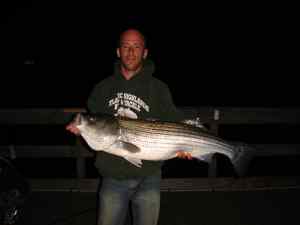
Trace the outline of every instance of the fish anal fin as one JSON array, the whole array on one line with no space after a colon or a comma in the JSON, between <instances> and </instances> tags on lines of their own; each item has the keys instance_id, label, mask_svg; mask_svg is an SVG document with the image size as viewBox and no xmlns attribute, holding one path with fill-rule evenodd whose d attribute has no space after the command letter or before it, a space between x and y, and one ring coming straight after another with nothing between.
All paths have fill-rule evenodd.
<instances>
[{"instance_id":1,"label":"fish anal fin","mask_svg":"<svg viewBox=\"0 0 300 225\"><path fill-rule=\"evenodd\" d=\"M123 158L125 158L125 159L134 165L140 168L141 168L142 164L142 163L141 159L130 157L127 156Z\"/></svg>"},{"instance_id":2,"label":"fish anal fin","mask_svg":"<svg viewBox=\"0 0 300 225\"><path fill-rule=\"evenodd\" d=\"M199 160L204 161L208 163L211 163L213 155L215 154L213 153L206 153L208 154L194 155L192 156L196 158Z\"/></svg>"}]
</instances>

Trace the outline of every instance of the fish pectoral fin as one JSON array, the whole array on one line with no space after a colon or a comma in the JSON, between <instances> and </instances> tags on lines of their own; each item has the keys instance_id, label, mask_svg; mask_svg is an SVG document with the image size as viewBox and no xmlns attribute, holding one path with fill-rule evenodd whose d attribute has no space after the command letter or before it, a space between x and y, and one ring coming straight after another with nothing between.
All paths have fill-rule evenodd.
<instances>
[{"instance_id":1,"label":"fish pectoral fin","mask_svg":"<svg viewBox=\"0 0 300 225\"><path fill-rule=\"evenodd\" d=\"M130 157L126 156L128 157L123 157L131 163L140 168L141 168L142 164L142 163L141 159Z\"/></svg>"},{"instance_id":2,"label":"fish pectoral fin","mask_svg":"<svg viewBox=\"0 0 300 225\"><path fill-rule=\"evenodd\" d=\"M110 147L110 148L117 149L122 149L127 151L131 153L136 153L141 151L140 148L135 145L128 142L122 141L118 141L116 142L111 146Z\"/></svg>"}]
</instances>

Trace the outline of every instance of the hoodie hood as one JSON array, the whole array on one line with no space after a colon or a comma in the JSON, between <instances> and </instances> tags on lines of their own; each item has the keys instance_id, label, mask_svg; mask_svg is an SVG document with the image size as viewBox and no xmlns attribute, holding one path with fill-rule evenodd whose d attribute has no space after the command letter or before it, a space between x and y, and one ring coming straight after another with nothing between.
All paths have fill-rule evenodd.
<instances>
[{"instance_id":1,"label":"hoodie hood","mask_svg":"<svg viewBox=\"0 0 300 225\"><path fill-rule=\"evenodd\" d=\"M133 80L142 80L146 79L151 78L151 77L155 71L155 66L153 61L149 59L147 59L143 61L143 66L141 70L134 76L130 79ZM114 71L113 76L116 76L117 79L120 79L125 80L125 79L121 73L120 71L120 67L121 63L120 60L117 60L114 65Z\"/></svg>"}]
</instances>

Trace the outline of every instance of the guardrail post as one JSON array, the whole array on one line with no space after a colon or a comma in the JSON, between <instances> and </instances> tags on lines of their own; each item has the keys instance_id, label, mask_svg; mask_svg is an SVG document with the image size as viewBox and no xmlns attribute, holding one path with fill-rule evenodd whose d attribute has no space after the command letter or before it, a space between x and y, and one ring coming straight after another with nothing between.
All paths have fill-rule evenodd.
<instances>
[{"instance_id":1,"label":"guardrail post","mask_svg":"<svg viewBox=\"0 0 300 225\"><path fill-rule=\"evenodd\" d=\"M210 163L209 164L208 173L208 177L216 177L217 175L217 157L214 155L213 155Z\"/></svg>"},{"instance_id":2,"label":"guardrail post","mask_svg":"<svg viewBox=\"0 0 300 225\"><path fill-rule=\"evenodd\" d=\"M220 111L218 109L214 109L213 112L213 119L211 120L210 129L210 130L213 134L218 135L219 131L219 126L218 122L220 118ZM217 158L214 154L214 156L212 156L211 162L209 164L208 173L208 177L216 177L217 175Z\"/></svg>"},{"instance_id":3,"label":"guardrail post","mask_svg":"<svg viewBox=\"0 0 300 225\"><path fill-rule=\"evenodd\" d=\"M220 118L220 111L218 109L214 109L213 114L213 119L211 121L210 128L211 132L212 132L216 135L218 135L219 129L218 121Z\"/></svg>"},{"instance_id":4,"label":"guardrail post","mask_svg":"<svg viewBox=\"0 0 300 225\"><path fill-rule=\"evenodd\" d=\"M77 168L77 178L80 179L85 178L86 176L86 165L85 158L83 154L83 149L81 148L83 148L80 142L80 140L81 139L77 138L76 143L77 147L78 145L77 158L76 164Z\"/></svg>"}]
</instances>

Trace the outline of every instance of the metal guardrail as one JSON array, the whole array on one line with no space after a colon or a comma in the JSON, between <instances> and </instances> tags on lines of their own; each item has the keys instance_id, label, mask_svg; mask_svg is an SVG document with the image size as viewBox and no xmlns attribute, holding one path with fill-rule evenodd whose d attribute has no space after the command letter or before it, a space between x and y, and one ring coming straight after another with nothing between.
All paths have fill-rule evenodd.
<instances>
[{"instance_id":1,"label":"metal guardrail","mask_svg":"<svg viewBox=\"0 0 300 225\"><path fill-rule=\"evenodd\" d=\"M207 123L217 122L219 125L226 124L270 124L274 123L295 124L300 124L300 108L269 108L247 107L240 108L238 107L181 107L180 109L184 112L187 117L199 117L202 122ZM60 108L56 109L50 108L32 108L28 109L0 109L0 124L20 124L18 125L27 124L66 124L74 113L86 111L82 108Z\"/></svg>"},{"instance_id":2,"label":"metal guardrail","mask_svg":"<svg viewBox=\"0 0 300 225\"><path fill-rule=\"evenodd\" d=\"M50 146L46 145L41 145L37 146L31 145L7 145L5 146L0 146L0 152L4 155L13 158L77 158L80 152L81 157L87 158L90 157L94 157L94 152L90 151L84 147L80 145L54 145ZM255 153L256 156L269 156L292 155L300 155L300 144L253 144L251 145L257 149Z\"/></svg>"},{"instance_id":3,"label":"metal guardrail","mask_svg":"<svg viewBox=\"0 0 300 225\"><path fill-rule=\"evenodd\" d=\"M292 176L288 177L247 177L238 179L229 177L223 178L174 178L162 179L161 186L161 192L183 192L192 191L197 192L201 191L210 192L220 191L224 192L235 191L256 191L298 189L300 189L300 177L296 176ZM99 179L31 179L30 181L32 190L41 192L46 191L69 192L96 192L99 184Z\"/></svg>"},{"instance_id":4,"label":"metal guardrail","mask_svg":"<svg viewBox=\"0 0 300 225\"><path fill-rule=\"evenodd\" d=\"M77 167L77 179L31 179L33 190L40 191L44 190L77 191L93 191L97 185L97 179L86 179L85 167L86 158L94 156L93 152L88 150L77 141L77 145L15 145L14 143L0 146L1 154L5 154L12 158L53 158L57 157L64 158L75 158ZM181 107L187 118L194 118L199 117L201 122L208 125L213 132L217 134L220 125L235 124L285 124L300 125L300 108L288 108L284 109L276 108L248 108L226 107ZM251 190L290 188L299 188L299 177L290 177L280 178L276 177L268 178L243 178L239 179L227 178L211 178L175 179L163 179L162 186L162 191L213 191L244 190L253 189ZM37 108L31 109L0 109L0 126L6 126L41 125L51 126L52 125L65 125L71 120L75 113L86 111L82 108L41 109ZM253 144L259 150L256 155L262 156L287 155L300 155L300 144L271 144ZM214 175L216 167L211 167L209 174Z\"/></svg>"}]
</instances>

